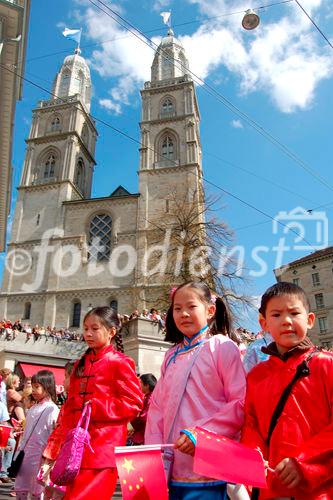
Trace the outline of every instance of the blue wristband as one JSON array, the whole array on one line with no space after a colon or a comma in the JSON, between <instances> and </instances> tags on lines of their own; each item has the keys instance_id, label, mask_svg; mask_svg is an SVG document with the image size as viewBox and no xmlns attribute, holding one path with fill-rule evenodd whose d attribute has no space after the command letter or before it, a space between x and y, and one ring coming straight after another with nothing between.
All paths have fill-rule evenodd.
<instances>
[{"instance_id":1,"label":"blue wristband","mask_svg":"<svg viewBox=\"0 0 333 500\"><path fill-rule=\"evenodd\" d=\"M191 440L194 445L195 447L197 443L196 437L191 433L193 432L188 431L190 430L184 429L179 432L182 433L186 435Z\"/></svg>"}]
</instances>

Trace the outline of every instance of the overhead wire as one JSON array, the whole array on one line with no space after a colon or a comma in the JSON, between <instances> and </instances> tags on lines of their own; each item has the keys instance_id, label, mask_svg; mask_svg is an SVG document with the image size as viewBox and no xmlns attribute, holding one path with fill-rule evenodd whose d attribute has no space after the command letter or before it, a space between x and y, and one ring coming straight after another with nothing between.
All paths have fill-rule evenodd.
<instances>
[{"instance_id":1,"label":"overhead wire","mask_svg":"<svg viewBox=\"0 0 333 500\"><path fill-rule=\"evenodd\" d=\"M229 17L240 14L246 12L242 9L241 11L227 12L216 16L206 17L199 19L192 20L181 23L177 23L172 26L176 28L199 23L213 20L225 17ZM89 48L102 45L123 39L129 38L129 36L124 36L122 37L118 37L94 43L86 44L80 46L81 49ZM253 6L252 9L257 11L276 6L293 2L295 0L283 0L276 2L262 5L258 6ZM59 51L38 56L26 59L26 62L29 62L57 55L68 53L68 50ZM144 33L147 34L164 31L164 27L158 27L160 28L144 29Z\"/></svg>"},{"instance_id":2,"label":"overhead wire","mask_svg":"<svg viewBox=\"0 0 333 500\"><path fill-rule=\"evenodd\" d=\"M298 0L294 0L296 4L297 4L307 17L317 30L320 34L325 40L332 49L333 49L333 45L324 33L319 27L316 23L308 13Z\"/></svg>"},{"instance_id":3,"label":"overhead wire","mask_svg":"<svg viewBox=\"0 0 333 500\"><path fill-rule=\"evenodd\" d=\"M312 248L315 249L309 241L292 228L257 207L211 181L203 176L200 178L208 184L219 190L257 212L271 220L288 229L300 238ZM17 76L17 77L43 91L62 102L67 103L66 99L61 98L52 92L39 85L0 63L0 67ZM113 130L119 134L142 147L143 145L140 141L102 119L90 114L89 116L94 120ZM152 147L147 146L147 148L159 157L164 157ZM177 162L171 159L175 166L179 166ZM83 107L75 106L81 112ZM191 172L197 177L199 175ZM147 220L150 224L152 222Z\"/></svg>"},{"instance_id":4,"label":"overhead wire","mask_svg":"<svg viewBox=\"0 0 333 500\"><path fill-rule=\"evenodd\" d=\"M219 92L210 84L203 80L196 74L181 63L173 58L163 49L157 46L154 42L147 38L145 34L124 18L112 9L101 0L95 0L108 10L107 12L92 0L87 0L93 5L108 16L133 35L152 49L159 50L163 54L164 52L166 58L173 61L178 64L177 68L185 70L194 78L196 83L205 91L214 97L232 112L245 121L260 134L273 144L292 160L313 177L328 188L329 190L333 191L333 187L320 175L309 166L280 141L248 115L242 111L223 95ZM108 12L110 11L113 15Z\"/></svg>"}]
</instances>

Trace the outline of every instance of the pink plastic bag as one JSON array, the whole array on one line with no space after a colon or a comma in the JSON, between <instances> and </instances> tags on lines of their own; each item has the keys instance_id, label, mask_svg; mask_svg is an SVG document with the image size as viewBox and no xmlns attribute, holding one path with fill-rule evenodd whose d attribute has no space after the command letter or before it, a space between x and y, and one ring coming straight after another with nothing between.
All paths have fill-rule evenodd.
<instances>
[{"instance_id":1,"label":"pink plastic bag","mask_svg":"<svg viewBox=\"0 0 333 500\"><path fill-rule=\"evenodd\" d=\"M73 482L79 473L83 456L85 446L88 445L91 450L90 441L90 437L88 429L91 413L91 403L87 403L84 408L77 426L68 433L50 474L50 478L52 482L58 485L67 485Z\"/></svg>"}]
</instances>

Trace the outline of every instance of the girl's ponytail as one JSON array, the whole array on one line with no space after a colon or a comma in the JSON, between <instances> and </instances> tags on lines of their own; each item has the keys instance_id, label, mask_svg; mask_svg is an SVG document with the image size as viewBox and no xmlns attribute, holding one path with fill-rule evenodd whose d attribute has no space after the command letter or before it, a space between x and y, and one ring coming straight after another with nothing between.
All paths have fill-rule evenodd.
<instances>
[{"instance_id":1,"label":"girl's ponytail","mask_svg":"<svg viewBox=\"0 0 333 500\"><path fill-rule=\"evenodd\" d=\"M215 317L215 324L216 332L230 337L232 330L232 319L231 314L227 305L221 297L216 297L215 304L216 308Z\"/></svg>"},{"instance_id":2,"label":"girl's ponytail","mask_svg":"<svg viewBox=\"0 0 333 500\"><path fill-rule=\"evenodd\" d=\"M85 360L86 356L90 353L92 349L90 348L89 347L81 357L78 364L77 365L75 371L75 376L80 377L82 376L84 370Z\"/></svg>"}]
</instances>

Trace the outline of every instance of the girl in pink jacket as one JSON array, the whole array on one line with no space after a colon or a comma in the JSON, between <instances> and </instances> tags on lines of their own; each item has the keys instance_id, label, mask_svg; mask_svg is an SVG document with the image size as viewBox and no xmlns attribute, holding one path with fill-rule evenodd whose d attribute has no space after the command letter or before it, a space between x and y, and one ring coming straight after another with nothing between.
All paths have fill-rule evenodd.
<instances>
[{"instance_id":1,"label":"girl in pink jacket","mask_svg":"<svg viewBox=\"0 0 333 500\"><path fill-rule=\"evenodd\" d=\"M161 368L161 376L153 393L148 414L145 438L145 444L175 443L174 461L169 486L170 499L212 499L217 500L226 498L226 483L199 476L193 472L193 458L195 447L195 426L201 426L230 438L238 438L243 422L243 404L245 396L245 375L238 348L229 336L231 329L231 319L226 306L221 298L213 296L205 283L190 282L179 286L173 294L166 320L166 340L175 343L167 352Z\"/></svg>"}]
</instances>

